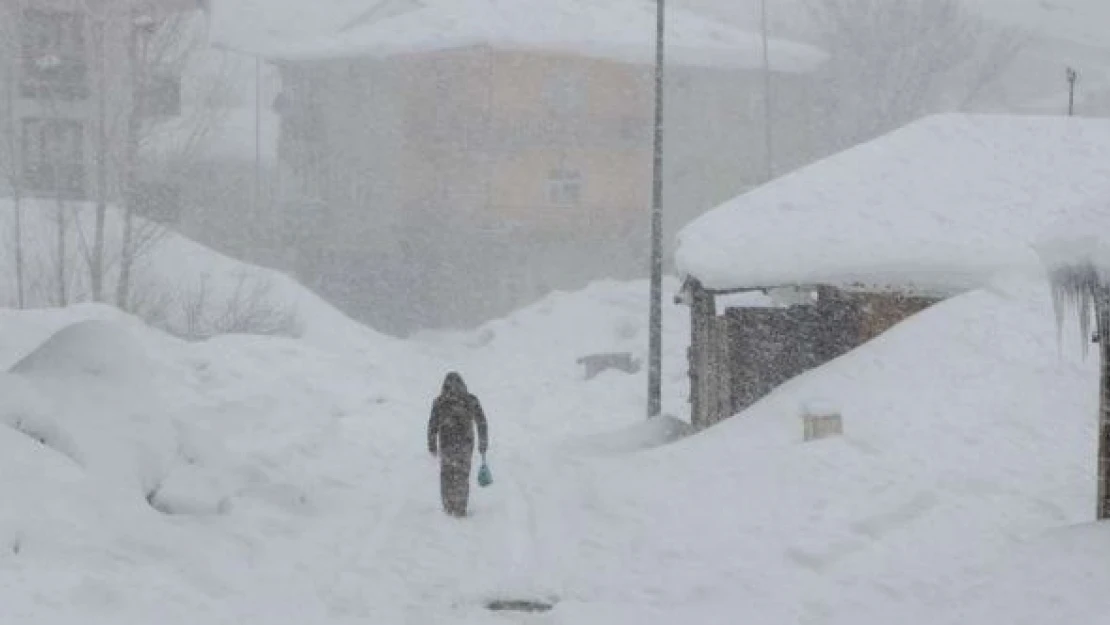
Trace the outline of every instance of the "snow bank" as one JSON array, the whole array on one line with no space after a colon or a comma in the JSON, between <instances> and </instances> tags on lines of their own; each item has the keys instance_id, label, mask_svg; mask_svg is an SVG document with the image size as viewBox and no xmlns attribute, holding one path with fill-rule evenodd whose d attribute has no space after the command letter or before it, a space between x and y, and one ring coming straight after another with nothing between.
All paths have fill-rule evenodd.
<instances>
[{"instance_id":1,"label":"snow bank","mask_svg":"<svg viewBox=\"0 0 1110 625\"><path fill-rule=\"evenodd\" d=\"M188 394L174 387L175 372L147 355L147 350L163 343L153 335L145 343L136 335L149 330L101 320L83 320L64 327L32 352L19 360L1 380L6 389L1 421L63 455L82 468L114 484L128 488L136 499L156 500L163 481L182 466L202 464L209 452L197 446L201 437L190 432L188 423L175 420L171 407L188 401ZM206 493L209 498L220 499L219 491Z\"/></svg>"},{"instance_id":2,"label":"snow bank","mask_svg":"<svg viewBox=\"0 0 1110 625\"><path fill-rule=\"evenodd\" d=\"M655 13L653 5L635 0L619 0L600 6L588 0L428 0L417 3L392 4L355 15L344 27L319 33L315 38L300 41L274 40L257 51L281 60L311 60L364 56L388 56L471 46L488 46L499 49L578 54L634 63L650 63L654 58ZM740 31L680 9L669 9L667 51L669 63L728 67L757 68L762 66L762 39L756 34ZM789 72L809 72L825 61L826 54L807 45L775 39L770 41L770 61L774 70ZM233 40L258 41L258 34L230 34L231 26L220 27ZM230 14L220 18L225 21L233 19Z\"/></svg>"},{"instance_id":3,"label":"snow bank","mask_svg":"<svg viewBox=\"0 0 1110 625\"><path fill-rule=\"evenodd\" d=\"M783 177L712 210L680 231L676 261L681 272L698 277L710 289L819 282L912 285L946 290L974 288L1010 272L1044 273L1034 246L1044 231L1110 195L1110 120L943 115L928 118Z\"/></svg>"},{"instance_id":4,"label":"snow bank","mask_svg":"<svg viewBox=\"0 0 1110 625\"><path fill-rule=\"evenodd\" d=\"M1043 625L1051 623L1065 623L1077 625L1094 625L1104 622L1110 601L1105 589L1110 582L1110 573L1105 565L1110 557L1110 529L1105 522L1054 530L1015 548L995 565L987 578L975 586L940 618L922 618L916 622L930 625L1003 622L1014 625Z\"/></svg>"},{"instance_id":5,"label":"snow bank","mask_svg":"<svg viewBox=\"0 0 1110 625\"><path fill-rule=\"evenodd\" d=\"M569 487L542 487L535 497L566 495L561 522L564 544L555 586L562 599L583 604L614 602L682 613L682 606L713 604L737 621L878 623L939 609L958 597L968 579L1018 542L1046 529L1089 519L1094 493L1095 384L1097 364L1058 350L1047 287L1014 283L995 293L974 292L936 306L858 350L788 384L740 416L676 444L635 455L560 465L558 480L585 486L573 496ZM815 442L802 442L802 416L814 405L833 406L844 416L844 436Z\"/></svg>"},{"instance_id":6,"label":"snow bank","mask_svg":"<svg viewBox=\"0 0 1110 625\"><path fill-rule=\"evenodd\" d=\"M568 451L598 454L616 454L636 452L672 443L693 433L693 427L689 423L671 416L661 416L645 420L610 431L570 439L565 446Z\"/></svg>"},{"instance_id":7,"label":"snow bank","mask_svg":"<svg viewBox=\"0 0 1110 625\"><path fill-rule=\"evenodd\" d=\"M0 514L0 595L9 613L57 623L424 622L503 623L510 617L483 608L489 598L539 598L558 604L539 620L552 623L885 623L943 616L940 609L973 602L964 591L972 580L993 578L995 560L1048 529L1084 522L1092 515L1097 363L1058 347L1048 286L1015 282L953 298L900 325L864 347L790 383L732 420L664 447L643 418L646 373L608 371L589 381L575 360L586 353L624 351L644 357L648 283L601 282L575 293L559 293L471 333L430 333L391 349L355 349L286 338L232 335L192 344L173 339L102 307L1 314L0 361L17 371L0 375L0 475L11 503ZM491 417L493 487L472 490L472 517L461 522L439 512L436 465L423 447L428 408L446 369L460 369ZM686 308L664 306L665 411L684 416ZM844 417L844 436L803 443L802 416L811 410L836 410ZM679 282L668 278L664 289L668 303Z\"/></svg>"},{"instance_id":8,"label":"snow bank","mask_svg":"<svg viewBox=\"0 0 1110 625\"><path fill-rule=\"evenodd\" d=\"M60 623L323 622L330 619L316 588L334 562L316 552L313 567L298 540L316 523L310 519L322 509L335 509L336 495L361 476L370 500L378 477L385 475L394 450L421 438L422 412L402 393L389 393L391 387L412 388L411 376L434 370L415 354L406 359L348 349L337 355L303 341L234 335L194 344L171 338L109 307L85 305L64 309L0 312L5 334L0 343L0 361L12 371L0 374L0 450L6 506L0 513L0 579L6 611L23 621ZM374 435L345 446L347 419L354 428L366 426ZM320 577L307 579L304 568Z\"/></svg>"},{"instance_id":9,"label":"snow bank","mask_svg":"<svg viewBox=\"0 0 1110 625\"><path fill-rule=\"evenodd\" d=\"M11 372L26 376L38 376L56 378L70 378L83 376L102 377L122 385L131 382L140 382L150 373L151 365L140 346L123 326L99 320L89 320L75 323L62 329L11 368Z\"/></svg>"}]
</instances>

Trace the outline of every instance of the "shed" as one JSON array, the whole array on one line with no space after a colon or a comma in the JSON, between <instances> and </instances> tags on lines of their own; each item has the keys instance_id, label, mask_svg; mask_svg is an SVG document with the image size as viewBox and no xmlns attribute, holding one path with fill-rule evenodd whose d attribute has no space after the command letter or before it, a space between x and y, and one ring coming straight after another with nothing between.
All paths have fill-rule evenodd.
<instances>
[{"instance_id":1,"label":"shed","mask_svg":"<svg viewBox=\"0 0 1110 625\"><path fill-rule=\"evenodd\" d=\"M690 364L692 421L696 427L706 427L738 412L792 376L850 350L939 299L986 285L1012 274L1045 275L1035 243L1065 217L1097 198L1110 198L1110 120L1068 118L954 115L931 116L792 173L712 210L680 231L675 263L686 281L680 300L692 307ZM817 301L801 312L797 303L763 315L764 330L753 329L760 315L717 310L716 299L724 294L754 290L773 292L791 288L816 295ZM783 370L768 349L749 337L754 335L805 346L809 351Z\"/></svg>"}]
</instances>

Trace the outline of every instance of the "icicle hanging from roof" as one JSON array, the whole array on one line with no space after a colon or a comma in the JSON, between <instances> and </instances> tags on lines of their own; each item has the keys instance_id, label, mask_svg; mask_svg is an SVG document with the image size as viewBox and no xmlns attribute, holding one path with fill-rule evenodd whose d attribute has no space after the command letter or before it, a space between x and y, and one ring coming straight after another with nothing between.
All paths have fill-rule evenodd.
<instances>
[{"instance_id":1,"label":"icicle hanging from roof","mask_svg":"<svg viewBox=\"0 0 1110 625\"><path fill-rule=\"evenodd\" d=\"M1070 314L1075 315L1079 323L1080 340L1085 357L1089 351L1089 342L1092 326L1092 317L1100 290L1107 288L1099 271L1091 264L1058 267L1050 270L1049 276L1051 284L1053 305L1056 318L1058 340L1062 341L1063 327L1066 316Z\"/></svg>"}]
</instances>

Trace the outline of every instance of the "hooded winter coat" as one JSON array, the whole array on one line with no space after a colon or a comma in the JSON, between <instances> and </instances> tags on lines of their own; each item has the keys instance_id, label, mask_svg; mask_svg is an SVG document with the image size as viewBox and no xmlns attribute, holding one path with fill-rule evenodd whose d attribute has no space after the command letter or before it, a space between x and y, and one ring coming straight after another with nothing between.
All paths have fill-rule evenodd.
<instances>
[{"instance_id":1,"label":"hooded winter coat","mask_svg":"<svg viewBox=\"0 0 1110 625\"><path fill-rule=\"evenodd\" d=\"M484 455L488 448L488 424L479 400L469 392L461 376L455 372L450 372L445 378L440 395L434 400L428 427L428 452L439 455L441 467L441 494L445 511L455 516L465 516L469 491L469 478L474 445L474 429L478 434L479 451Z\"/></svg>"}]
</instances>

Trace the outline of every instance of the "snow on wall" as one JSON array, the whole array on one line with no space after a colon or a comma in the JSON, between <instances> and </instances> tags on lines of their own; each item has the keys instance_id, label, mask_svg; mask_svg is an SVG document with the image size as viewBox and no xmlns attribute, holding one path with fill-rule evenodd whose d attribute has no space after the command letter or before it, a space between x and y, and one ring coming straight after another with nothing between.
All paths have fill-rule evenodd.
<instances>
[{"instance_id":1,"label":"snow on wall","mask_svg":"<svg viewBox=\"0 0 1110 625\"><path fill-rule=\"evenodd\" d=\"M1078 213L1110 224L1110 120L965 115L931 116L783 177L712 210L680 231L676 259L679 270L713 288L821 282L842 283L855 281L952 289L974 287L1009 272L1043 272L1035 247L1038 237L1065 221L1085 230L1094 224L1087 220L1066 221Z\"/></svg>"}]
</instances>

